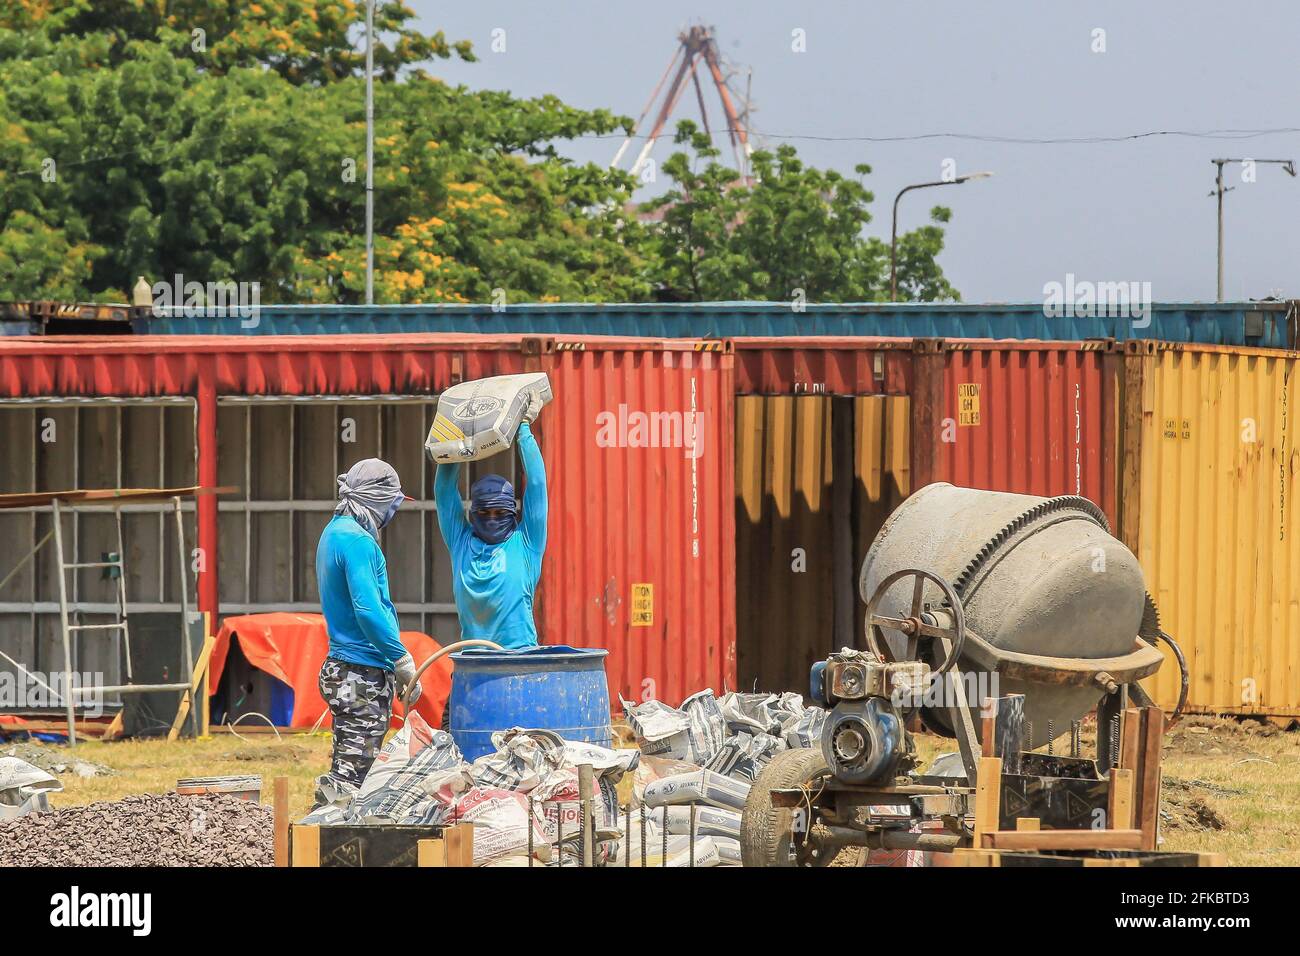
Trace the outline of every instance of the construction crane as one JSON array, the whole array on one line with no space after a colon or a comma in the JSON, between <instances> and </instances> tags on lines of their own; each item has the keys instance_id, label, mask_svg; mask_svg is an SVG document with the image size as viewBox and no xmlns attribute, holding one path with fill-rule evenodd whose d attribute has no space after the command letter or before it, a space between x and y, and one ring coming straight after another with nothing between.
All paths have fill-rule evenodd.
<instances>
[{"instance_id":1,"label":"construction crane","mask_svg":"<svg viewBox=\"0 0 1300 956\"><path fill-rule=\"evenodd\" d=\"M712 28L696 24L680 33L678 47L627 138L621 144L610 165L617 169L656 102L660 103L652 128L630 171L635 177L645 165L656 142L686 89L688 77L694 88L705 132L712 135L698 68L703 63L718 94L726 122L726 128L741 177L748 179L749 157L752 151L748 118L750 110L748 86L743 96L730 88L728 76L724 75L723 62ZM661 100L660 95L671 74L672 80ZM743 109L737 110L737 101Z\"/></svg>"}]
</instances>

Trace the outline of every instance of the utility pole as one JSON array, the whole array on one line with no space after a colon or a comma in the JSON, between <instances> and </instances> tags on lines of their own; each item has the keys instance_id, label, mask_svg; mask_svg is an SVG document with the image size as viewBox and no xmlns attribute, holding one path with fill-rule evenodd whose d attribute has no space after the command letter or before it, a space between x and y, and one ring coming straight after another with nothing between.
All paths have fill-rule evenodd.
<instances>
[{"instance_id":1,"label":"utility pole","mask_svg":"<svg viewBox=\"0 0 1300 956\"><path fill-rule=\"evenodd\" d=\"M367 305L374 305L374 296L373 185L374 135L373 68L374 0L366 0L366 73L365 96L366 130L365 233L365 300Z\"/></svg>"},{"instance_id":2,"label":"utility pole","mask_svg":"<svg viewBox=\"0 0 1300 956\"><path fill-rule=\"evenodd\" d=\"M1211 195L1217 198L1217 282L1216 301L1224 302L1224 232L1223 199L1225 193L1236 187L1224 187L1223 168L1225 164L1231 163L1272 164L1281 165L1285 172L1294 178L1297 174L1295 160L1269 159L1247 159L1220 158L1210 160L1216 167L1216 185Z\"/></svg>"},{"instance_id":3,"label":"utility pole","mask_svg":"<svg viewBox=\"0 0 1300 956\"><path fill-rule=\"evenodd\" d=\"M959 176L954 179L929 182L908 185L898 192L893 203L893 212L891 234L890 257L890 302L897 302L896 267L896 251L899 201L905 193L917 189L959 184L972 180L988 178L992 176L993 172L983 171Z\"/></svg>"}]
</instances>

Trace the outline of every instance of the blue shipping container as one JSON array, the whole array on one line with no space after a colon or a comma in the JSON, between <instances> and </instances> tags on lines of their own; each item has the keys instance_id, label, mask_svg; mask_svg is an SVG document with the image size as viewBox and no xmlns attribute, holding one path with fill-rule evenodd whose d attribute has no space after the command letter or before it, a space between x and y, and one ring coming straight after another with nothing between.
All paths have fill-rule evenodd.
<instances>
[{"instance_id":1,"label":"blue shipping container","mask_svg":"<svg viewBox=\"0 0 1300 956\"><path fill-rule=\"evenodd\" d=\"M138 334L341 334L438 332L693 338L724 338L742 336L878 336L1063 340L1114 338L1291 348L1297 344L1295 302L1288 301L1220 303L1153 303L1143 318L1090 316L1049 317L1043 303L991 304L941 303L889 304L815 304L797 312L787 303L747 302L600 304L570 303L509 305L497 311L486 305L400 305L396 306L262 305L255 319L232 314L213 317L176 315L137 317L132 324Z\"/></svg>"}]
</instances>

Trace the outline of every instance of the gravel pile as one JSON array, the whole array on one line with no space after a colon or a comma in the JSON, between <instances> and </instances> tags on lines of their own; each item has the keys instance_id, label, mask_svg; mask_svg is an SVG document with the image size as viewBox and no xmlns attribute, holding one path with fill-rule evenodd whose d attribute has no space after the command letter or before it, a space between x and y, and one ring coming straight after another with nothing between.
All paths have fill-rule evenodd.
<instances>
[{"instance_id":1,"label":"gravel pile","mask_svg":"<svg viewBox=\"0 0 1300 956\"><path fill-rule=\"evenodd\" d=\"M28 815L0 825L0 866L273 866L273 813L271 808L225 795L184 796L172 793L163 795L134 795L122 799Z\"/></svg>"}]
</instances>

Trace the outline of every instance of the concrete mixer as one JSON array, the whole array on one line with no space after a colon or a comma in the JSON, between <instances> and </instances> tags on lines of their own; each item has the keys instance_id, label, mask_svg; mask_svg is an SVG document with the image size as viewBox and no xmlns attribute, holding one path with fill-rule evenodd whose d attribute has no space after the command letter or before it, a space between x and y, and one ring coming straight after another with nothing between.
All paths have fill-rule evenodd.
<instances>
[{"instance_id":1,"label":"concrete mixer","mask_svg":"<svg viewBox=\"0 0 1300 956\"><path fill-rule=\"evenodd\" d=\"M866 648L847 648L812 666L810 696L829 710L819 749L779 752L756 782L745 810L742 839L746 865L822 865L846 847L983 851L974 802L981 785L997 789L997 807L986 812L984 847L1015 842L998 828L1025 820L1052 832L1036 839L1043 845L1094 843L1108 851L1154 849L1158 786L1159 734L1164 718L1136 682L1156 672L1165 658L1156 643L1166 641L1182 667L1178 646L1163 631L1134 554L1110 534L1103 512L1082 496L1048 498L976 490L940 483L926 486L907 499L883 525L865 559L858 584L865 608ZM960 760L939 774L917 772L913 742L905 727L915 715L930 730L956 739ZM1079 720L1095 710L1098 716L1097 754L1087 759L1080 753ZM1136 815L1150 824L1140 829L1111 822L1096 836L1097 820L1124 814L1146 801ZM1053 740L1072 730L1069 754L1053 753ZM1137 770L1143 789L1123 797ZM1121 747L1121 712L1127 737Z\"/></svg>"},{"instance_id":2,"label":"concrete mixer","mask_svg":"<svg viewBox=\"0 0 1300 956\"><path fill-rule=\"evenodd\" d=\"M1050 498L982 491L937 482L909 497L883 526L869 550L860 574L860 594L868 606L868 640L876 640L881 632L893 658L906 654L908 635L890 624L931 608L935 622L921 625L922 632L955 624L954 605L964 612L965 638L958 654L969 684L986 689L971 701L1008 694L1025 694L1025 720L1033 749L1096 707L1102 695L1154 673L1163 660L1160 652L1138 636L1158 638L1155 629L1143 635L1143 622L1157 619L1139 564L1127 547L1110 535L1105 516L1090 500L1074 496ZM956 734L945 709L925 705L920 712L928 727L950 737ZM938 641L923 650L935 670Z\"/></svg>"}]
</instances>

